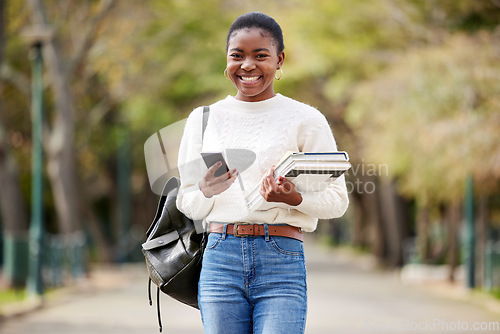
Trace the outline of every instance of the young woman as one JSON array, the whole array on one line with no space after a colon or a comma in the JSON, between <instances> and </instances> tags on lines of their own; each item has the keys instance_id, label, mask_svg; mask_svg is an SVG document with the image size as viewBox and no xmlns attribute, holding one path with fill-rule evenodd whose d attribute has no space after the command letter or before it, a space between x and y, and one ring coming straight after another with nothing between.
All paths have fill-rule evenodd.
<instances>
[{"instance_id":1,"label":"young woman","mask_svg":"<svg viewBox=\"0 0 500 334\"><path fill-rule=\"evenodd\" d=\"M180 210L193 219L203 219L210 234L203 259L198 298L205 332L209 334L280 334L303 333L305 328L307 304L306 271L301 233L314 231L319 218L334 218L343 215L348 205L348 197L344 178L340 177L324 190L316 192L298 192L292 183L283 178L276 182L272 176L274 166L287 151L303 152L336 151L337 147L329 125L323 115L314 108L274 92L273 82L280 79L285 58L282 30L273 18L261 13L249 13L238 17L230 27L227 37L227 67L224 74L237 89L237 93L211 105L208 123L202 140L202 108L195 109L188 118L181 143L178 161L182 185L176 202ZM200 152L218 152L230 149L254 153L251 165L233 169L218 178L213 175L220 165L216 164L207 170L200 158ZM246 194L260 183L260 192L267 201L285 203L289 206L251 212L247 207ZM238 161L228 161L229 167L238 165Z\"/></svg>"}]
</instances>

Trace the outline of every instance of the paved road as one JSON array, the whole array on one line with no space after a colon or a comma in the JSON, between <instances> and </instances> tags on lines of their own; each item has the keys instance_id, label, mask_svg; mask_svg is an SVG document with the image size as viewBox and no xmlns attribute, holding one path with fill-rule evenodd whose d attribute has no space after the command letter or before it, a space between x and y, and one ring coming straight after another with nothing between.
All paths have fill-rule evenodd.
<instances>
[{"instance_id":1,"label":"paved road","mask_svg":"<svg viewBox=\"0 0 500 334\"><path fill-rule=\"evenodd\" d=\"M491 330L491 326L500 326L500 313L494 313L481 306L438 296L419 289L401 285L397 274L368 269L363 263L346 256L323 250L309 243L307 251L309 309L306 334L321 334L340 333L344 334L383 333L500 333L500 329ZM155 308L147 306L147 282L144 265L134 265L114 269L109 272L101 270L96 283L75 293L67 293L49 301L43 309L10 319L0 325L1 334L105 334L158 333ZM181 334L203 333L199 313L190 307L184 306L163 295L161 303L164 326L164 333ZM477 331L474 326L479 326Z\"/></svg>"}]
</instances>

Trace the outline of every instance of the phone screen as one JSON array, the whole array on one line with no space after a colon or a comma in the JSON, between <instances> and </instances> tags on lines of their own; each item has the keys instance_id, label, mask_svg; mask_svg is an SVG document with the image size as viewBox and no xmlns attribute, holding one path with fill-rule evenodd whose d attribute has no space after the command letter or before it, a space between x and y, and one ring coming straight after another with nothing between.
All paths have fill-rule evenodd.
<instances>
[{"instance_id":1,"label":"phone screen","mask_svg":"<svg viewBox=\"0 0 500 334\"><path fill-rule=\"evenodd\" d=\"M201 153L203 160L204 160L207 167L209 168L219 161L223 162L222 163L221 167L217 169L214 175L216 177L218 177L230 171L221 152L203 152Z\"/></svg>"}]
</instances>

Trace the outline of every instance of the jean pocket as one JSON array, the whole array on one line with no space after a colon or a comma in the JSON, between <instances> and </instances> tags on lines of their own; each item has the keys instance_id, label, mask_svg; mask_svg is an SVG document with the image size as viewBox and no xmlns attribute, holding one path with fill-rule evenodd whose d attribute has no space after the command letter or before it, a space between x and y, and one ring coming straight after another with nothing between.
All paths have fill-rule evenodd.
<instances>
[{"instance_id":1,"label":"jean pocket","mask_svg":"<svg viewBox=\"0 0 500 334\"><path fill-rule=\"evenodd\" d=\"M271 237L269 242L274 250L281 254L285 255L301 257L304 256L303 242L292 238L276 236Z\"/></svg>"},{"instance_id":2,"label":"jean pocket","mask_svg":"<svg viewBox=\"0 0 500 334\"><path fill-rule=\"evenodd\" d=\"M219 245L222 238L222 234L218 233L210 233L208 237L207 243L206 246L206 250L208 249L212 250L216 248Z\"/></svg>"}]
</instances>

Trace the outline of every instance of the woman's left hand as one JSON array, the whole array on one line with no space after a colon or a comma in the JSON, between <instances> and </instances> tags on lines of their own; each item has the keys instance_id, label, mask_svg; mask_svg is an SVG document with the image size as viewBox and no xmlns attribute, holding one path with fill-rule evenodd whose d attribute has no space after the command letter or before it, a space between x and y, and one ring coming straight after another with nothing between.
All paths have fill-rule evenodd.
<instances>
[{"instance_id":1,"label":"woman's left hand","mask_svg":"<svg viewBox=\"0 0 500 334\"><path fill-rule=\"evenodd\" d=\"M297 191L294 183L281 176L276 182L273 177L275 166L273 166L265 175L263 179L261 184L260 193L264 198L268 202L280 202L285 203L292 206L297 206L302 202L302 198L301 194Z\"/></svg>"}]
</instances>

